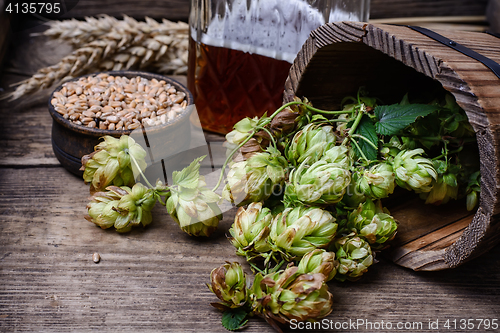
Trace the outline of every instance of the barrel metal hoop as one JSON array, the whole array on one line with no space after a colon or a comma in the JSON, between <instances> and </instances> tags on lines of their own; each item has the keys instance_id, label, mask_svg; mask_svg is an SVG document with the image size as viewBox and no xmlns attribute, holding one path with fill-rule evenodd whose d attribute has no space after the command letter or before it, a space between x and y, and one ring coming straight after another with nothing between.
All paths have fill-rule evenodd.
<instances>
[{"instance_id":1,"label":"barrel metal hoop","mask_svg":"<svg viewBox=\"0 0 500 333\"><path fill-rule=\"evenodd\" d=\"M490 31L486 31L484 32L495 37L500 38L500 33L498 33Z\"/></svg>"},{"instance_id":2,"label":"barrel metal hoop","mask_svg":"<svg viewBox=\"0 0 500 333\"><path fill-rule=\"evenodd\" d=\"M413 26L407 25L407 27L439 42L459 52L480 62L490 69L500 80L500 64L487 57L476 52L456 42L433 31L423 27Z\"/></svg>"}]
</instances>

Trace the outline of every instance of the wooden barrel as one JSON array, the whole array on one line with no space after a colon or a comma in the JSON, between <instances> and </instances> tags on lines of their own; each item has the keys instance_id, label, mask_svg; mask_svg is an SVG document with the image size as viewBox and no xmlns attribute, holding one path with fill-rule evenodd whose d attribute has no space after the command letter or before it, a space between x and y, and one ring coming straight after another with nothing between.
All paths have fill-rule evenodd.
<instances>
[{"instance_id":1,"label":"wooden barrel","mask_svg":"<svg viewBox=\"0 0 500 333\"><path fill-rule=\"evenodd\" d=\"M286 82L284 98L285 102L291 101L294 95L310 99L316 107L333 110L338 109L343 97L354 94L360 86L366 86L371 95L379 97L386 102L397 103L406 92L418 89L429 89L438 85L454 95L458 103L465 111L476 133L480 154L481 188L479 208L474 212L466 212L464 202L455 202L440 206L425 205L419 198L400 200L391 206L391 212L400 222L400 228L392 248L387 254L395 263L416 270L439 270L455 267L487 251L500 241L499 203L500 172L499 165L500 112L500 80L491 70L481 63L408 27L354 22L339 22L324 25L312 32L295 59ZM436 32L495 61L500 64L500 39L485 33L442 31Z\"/></svg>"}]
</instances>

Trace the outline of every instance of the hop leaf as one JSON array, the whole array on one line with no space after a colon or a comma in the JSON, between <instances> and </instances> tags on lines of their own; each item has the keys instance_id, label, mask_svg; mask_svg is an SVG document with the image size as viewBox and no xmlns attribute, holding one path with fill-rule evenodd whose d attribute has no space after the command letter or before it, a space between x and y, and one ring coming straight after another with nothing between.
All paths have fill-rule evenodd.
<instances>
[{"instance_id":1,"label":"hop leaf","mask_svg":"<svg viewBox=\"0 0 500 333\"><path fill-rule=\"evenodd\" d=\"M226 329L230 331L234 331L239 329L246 325L249 319L245 320L248 314L246 310L241 307L233 309L229 309L224 312L222 316L222 324Z\"/></svg>"},{"instance_id":2,"label":"hop leaf","mask_svg":"<svg viewBox=\"0 0 500 333\"><path fill-rule=\"evenodd\" d=\"M174 171L172 176L174 184L183 187L192 189L197 188L198 184L200 164L202 160L206 157L206 155L196 159L187 167L180 171Z\"/></svg>"},{"instance_id":3,"label":"hop leaf","mask_svg":"<svg viewBox=\"0 0 500 333\"><path fill-rule=\"evenodd\" d=\"M377 133L384 135L392 135L396 134L407 126L415 121L419 117L425 116L439 109L439 107L434 105L420 104L407 104L405 105L397 104L387 105L377 106L374 111L378 121L375 126Z\"/></svg>"}]
</instances>

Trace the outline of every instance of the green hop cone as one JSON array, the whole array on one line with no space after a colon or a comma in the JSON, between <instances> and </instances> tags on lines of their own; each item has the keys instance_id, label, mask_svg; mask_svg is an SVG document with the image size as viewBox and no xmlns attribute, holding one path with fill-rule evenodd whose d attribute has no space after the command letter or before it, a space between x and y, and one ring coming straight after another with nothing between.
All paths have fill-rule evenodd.
<instances>
[{"instance_id":1,"label":"green hop cone","mask_svg":"<svg viewBox=\"0 0 500 333\"><path fill-rule=\"evenodd\" d=\"M122 196L128 193L129 188L123 187L109 186L106 191L95 192L90 199L91 200L87 205L88 215L84 216L87 220L94 223L104 229L112 227L117 219L120 215L115 208L118 204Z\"/></svg>"},{"instance_id":2,"label":"green hop cone","mask_svg":"<svg viewBox=\"0 0 500 333\"><path fill-rule=\"evenodd\" d=\"M273 251L281 253L284 258L301 257L317 248L327 248L330 243L335 237L338 226L335 222L335 218L327 211L319 208L309 208L302 206L294 208L288 208L274 218L271 224L271 229L269 237Z\"/></svg>"},{"instance_id":3,"label":"green hop cone","mask_svg":"<svg viewBox=\"0 0 500 333\"><path fill-rule=\"evenodd\" d=\"M328 291L328 287L325 281L325 276L319 272L314 274L301 274L286 288L279 293L278 301L282 304L279 313L280 317L287 321L294 319L301 321L312 319L320 319L330 314L332 310L333 298L332 294Z\"/></svg>"},{"instance_id":4,"label":"green hop cone","mask_svg":"<svg viewBox=\"0 0 500 333\"><path fill-rule=\"evenodd\" d=\"M432 204L436 205L445 204L451 199L457 199L458 193L458 183L455 175L450 173L446 173L446 174L438 176L437 180L432 182L432 187L429 192L421 193L420 197L425 200L425 204Z\"/></svg>"},{"instance_id":5,"label":"green hop cone","mask_svg":"<svg viewBox=\"0 0 500 333\"><path fill-rule=\"evenodd\" d=\"M320 160L309 166L307 158L298 168L294 169L290 172L289 181L286 185L285 190L285 202L294 205L299 204L320 206L321 205L328 205L336 203L340 201L344 195L351 179L351 173L346 169L338 167L336 164L329 163L323 160Z\"/></svg>"},{"instance_id":6,"label":"green hop cone","mask_svg":"<svg viewBox=\"0 0 500 333\"><path fill-rule=\"evenodd\" d=\"M212 270L210 276L211 284L207 284L208 287L222 302L218 304L230 308L234 308L242 306L247 302L247 277L243 270L242 266L237 262L228 263L228 262L225 264ZM212 305L218 307L217 303Z\"/></svg>"},{"instance_id":7,"label":"green hop cone","mask_svg":"<svg viewBox=\"0 0 500 333\"><path fill-rule=\"evenodd\" d=\"M249 138L258 125L267 118L265 114L262 118L255 117L253 118L244 118L234 125L234 130L226 134L226 142L223 144L226 148L226 158L241 144L246 141L246 142L240 149L240 151L245 160L257 153L262 152L269 144L270 137L266 132L261 130L254 134L252 138Z\"/></svg>"},{"instance_id":8,"label":"green hop cone","mask_svg":"<svg viewBox=\"0 0 500 333\"><path fill-rule=\"evenodd\" d=\"M393 158L396 157L399 152L404 148L405 148L398 136L392 136L389 141L389 142L383 144L380 150L380 152L381 156L387 159Z\"/></svg>"},{"instance_id":9,"label":"green hop cone","mask_svg":"<svg viewBox=\"0 0 500 333\"><path fill-rule=\"evenodd\" d=\"M173 172L173 186L170 187L171 194L167 201L166 206L168 212L179 225L183 231L192 236L208 236L217 229L219 222L222 218L222 213L218 205L220 199L219 195L215 193L206 187L205 178L199 174L200 163L205 156L194 160L189 166L178 172Z\"/></svg>"},{"instance_id":10,"label":"green hop cone","mask_svg":"<svg viewBox=\"0 0 500 333\"><path fill-rule=\"evenodd\" d=\"M403 188L416 191L417 193L428 192L432 189L432 182L437 179L437 173L431 160L421 156L424 152L424 150L420 148L416 149L410 150L403 150L398 153L394 159L393 166L396 178L396 183Z\"/></svg>"},{"instance_id":11,"label":"green hop cone","mask_svg":"<svg viewBox=\"0 0 500 333\"><path fill-rule=\"evenodd\" d=\"M356 280L364 274L373 263L374 259L370 245L367 241L353 233L350 234L339 239L334 242L332 247L336 252L336 257L340 264L335 278L340 281L344 281L345 279Z\"/></svg>"},{"instance_id":12,"label":"green hop cone","mask_svg":"<svg viewBox=\"0 0 500 333\"><path fill-rule=\"evenodd\" d=\"M241 207L237 211L234 222L229 231L230 235L229 239L232 245L237 249L236 253L249 259L271 250L270 246L267 240L270 230L270 225L273 217L269 208L263 208L261 202L254 203L250 203L247 208Z\"/></svg>"},{"instance_id":13,"label":"green hop cone","mask_svg":"<svg viewBox=\"0 0 500 333\"><path fill-rule=\"evenodd\" d=\"M134 226L141 224L145 226L151 223L152 219L151 211L156 201L156 197L153 190L147 188L138 182L131 188L124 186L120 187L114 186L109 186L106 192L98 192L94 193L89 204L87 206L88 214L85 218L104 229L109 228L114 226L118 232L127 232Z\"/></svg>"},{"instance_id":14,"label":"green hop cone","mask_svg":"<svg viewBox=\"0 0 500 333\"><path fill-rule=\"evenodd\" d=\"M347 229L350 231L353 230L360 236L366 239L373 247L378 248L388 241L392 240L395 236L397 231L398 225L396 221L389 213L386 209L382 208L380 199L376 204L371 200L367 199L366 203L360 204L358 208L350 213L348 217Z\"/></svg>"},{"instance_id":15,"label":"green hop cone","mask_svg":"<svg viewBox=\"0 0 500 333\"><path fill-rule=\"evenodd\" d=\"M315 249L303 256L298 265L298 272L302 274L308 274L321 273L326 277L326 281L330 281L335 275L339 266L339 262L335 258L335 252L329 252L323 249Z\"/></svg>"},{"instance_id":16,"label":"green hop cone","mask_svg":"<svg viewBox=\"0 0 500 333\"><path fill-rule=\"evenodd\" d=\"M292 320L302 321L319 319L324 317L332 312L333 296L328 290L324 275L320 273L308 274L300 274L297 267L292 266L281 272L274 273L263 276L260 272L256 275L251 289L250 290L251 305L253 313L263 317L272 326L279 330L276 322L283 323L289 322Z\"/></svg>"},{"instance_id":17,"label":"green hop cone","mask_svg":"<svg viewBox=\"0 0 500 333\"><path fill-rule=\"evenodd\" d=\"M358 207L360 203L366 202L366 196L357 185L360 181L363 175L362 170L354 170L351 175L351 180L341 201L345 206L353 208Z\"/></svg>"},{"instance_id":18,"label":"green hop cone","mask_svg":"<svg viewBox=\"0 0 500 333\"><path fill-rule=\"evenodd\" d=\"M356 185L357 192L363 193L367 197L373 199L380 199L388 197L389 195L393 193L395 186L395 175L393 171L393 167L388 163L380 163L373 166L368 170L364 170L358 178Z\"/></svg>"},{"instance_id":19,"label":"green hop cone","mask_svg":"<svg viewBox=\"0 0 500 333\"><path fill-rule=\"evenodd\" d=\"M88 155L82 157L82 162L83 178L86 183L91 183L90 192L93 193L98 191L102 191L109 185L121 186L123 185L131 187L135 184L135 175L139 174L138 166L142 172L147 166L145 161L146 151L130 137L126 135L122 135L119 139L109 136L104 136L102 141L95 147L95 151ZM138 164L132 162L132 156Z\"/></svg>"},{"instance_id":20,"label":"green hop cone","mask_svg":"<svg viewBox=\"0 0 500 333\"><path fill-rule=\"evenodd\" d=\"M342 145L337 145L339 146L334 146L325 151L321 159L329 163L329 164L333 164L339 167L339 168L348 169L352 166L352 159L350 155L350 152L348 148Z\"/></svg>"},{"instance_id":21,"label":"green hop cone","mask_svg":"<svg viewBox=\"0 0 500 333\"><path fill-rule=\"evenodd\" d=\"M227 177L226 183L221 196L228 201L236 204L242 206L252 202L259 202L268 199L276 188L281 186L287 173L288 164L286 160L279 151L269 146L266 152L257 153L245 161L233 163Z\"/></svg>"},{"instance_id":22,"label":"green hop cone","mask_svg":"<svg viewBox=\"0 0 500 333\"><path fill-rule=\"evenodd\" d=\"M322 126L311 123L296 133L286 150L285 154L289 161L293 161L293 164L298 165L308 158L311 164L317 161L323 156L323 153L335 144L337 138L333 132L332 126L326 125L327 126Z\"/></svg>"}]
</instances>

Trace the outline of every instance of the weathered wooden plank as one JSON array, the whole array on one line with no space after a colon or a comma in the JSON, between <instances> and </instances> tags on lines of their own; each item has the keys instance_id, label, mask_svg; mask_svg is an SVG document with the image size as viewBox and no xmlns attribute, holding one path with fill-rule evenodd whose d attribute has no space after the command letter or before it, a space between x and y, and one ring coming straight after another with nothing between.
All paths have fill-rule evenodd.
<instances>
[{"instance_id":1,"label":"weathered wooden plank","mask_svg":"<svg viewBox=\"0 0 500 333\"><path fill-rule=\"evenodd\" d=\"M33 36L32 34L44 31L48 27L40 23L31 28L28 28L13 32L12 37L13 42L11 45L10 54L5 64L5 72L21 75L27 77L35 73L38 69L55 64L63 57L71 53L72 49L70 45L56 40L52 40L42 35Z\"/></svg>"},{"instance_id":2,"label":"weathered wooden plank","mask_svg":"<svg viewBox=\"0 0 500 333\"><path fill-rule=\"evenodd\" d=\"M250 272L248 266L238 257L224 235L235 212L227 213L217 232L208 239L192 238L183 233L160 205L154 208L154 222L145 229L139 228L127 234L119 234L110 230L102 230L83 219L88 190L81 180L61 168L34 168L27 170L0 168L0 192L4 194L0 206L0 263L0 327L2 331L85 332L95 330L102 332L118 331L125 332L152 331L179 332L226 332L220 325L220 313L208 305L217 299L206 287L211 269L220 265L226 260L242 262L246 271ZM400 321L422 322L422 328L417 327L411 332L428 332L428 320L461 319L466 308L468 318L495 318L500 311L498 278L500 274L500 247L496 247L493 251L454 270L424 274L406 270L387 261L382 257L359 282L329 282L330 289L334 296L333 313L326 318L334 323L360 319L373 322L383 320L395 324ZM262 319L253 318L245 332L274 332ZM97 265L91 260L94 252L101 253L101 262ZM358 331L374 331L361 325ZM293 332L297 330L285 327L285 332ZM462 332L459 328L446 331Z\"/></svg>"},{"instance_id":3,"label":"weathered wooden plank","mask_svg":"<svg viewBox=\"0 0 500 333\"><path fill-rule=\"evenodd\" d=\"M443 226L436 226L435 232L433 231L420 237L415 237L415 240L408 243L403 246L404 249L411 252L422 249L427 249L433 250L440 247L440 245L435 245L447 238L450 234L455 240L460 236L460 232L464 230L470 223L472 219L472 214L450 224L447 224ZM445 240L444 243L448 243L448 240Z\"/></svg>"},{"instance_id":4,"label":"weathered wooden plank","mask_svg":"<svg viewBox=\"0 0 500 333\"><path fill-rule=\"evenodd\" d=\"M6 5L5 0L0 0L0 33L0 71L3 67L3 64L5 56L6 55L11 36L11 23L12 15L5 11Z\"/></svg>"},{"instance_id":5,"label":"weathered wooden plank","mask_svg":"<svg viewBox=\"0 0 500 333\"><path fill-rule=\"evenodd\" d=\"M490 25L490 30L495 33L500 33L500 20L498 19L500 14L500 1L496 0L489 0L488 3L486 10L487 19Z\"/></svg>"},{"instance_id":6,"label":"weathered wooden plank","mask_svg":"<svg viewBox=\"0 0 500 333\"><path fill-rule=\"evenodd\" d=\"M414 17L437 16L460 16L485 15L488 1L486 0L479 0L475 1L467 0L454 1L450 0L439 0L435 1L425 0L371 0L370 17L374 19L396 17Z\"/></svg>"},{"instance_id":7,"label":"weathered wooden plank","mask_svg":"<svg viewBox=\"0 0 500 333\"><path fill-rule=\"evenodd\" d=\"M118 17L124 14L138 18L148 16L155 18L163 18L179 20L187 20L189 14L190 2L186 0L152 1L150 0L140 2L128 0L124 1L112 0L101 1L93 0L81 0L63 17L69 17L82 18L85 16L94 16L102 13L106 13ZM448 0L440 0L436 1L422 0L415 1L405 0L372 0L370 7L370 17L376 19L382 18L401 17L444 16L460 16L485 15L486 12L487 0L479 0L475 1L467 0L454 1Z\"/></svg>"},{"instance_id":8,"label":"weathered wooden plank","mask_svg":"<svg viewBox=\"0 0 500 333\"><path fill-rule=\"evenodd\" d=\"M375 24L381 23L386 24L390 24L407 25L423 27L428 29L435 30L466 31L483 32L488 30L489 25L486 16L482 15L472 16L464 16L435 16L413 17L393 17L378 19L370 19L369 22Z\"/></svg>"},{"instance_id":9,"label":"weathered wooden plank","mask_svg":"<svg viewBox=\"0 0 500 333\"><path fill-rule=\"evenodd\" d=\"M0 166L23 166L46 165L50 166L59 165L59 163L52 151L51 138L51 133L52 119L46 107L42 106L26 110L16 110L16 112L9 112L9 109L0 109Z\"/></svg>"},{"instance_id":10,"label":"weathered wooden plank","mask_svg":"<svg viewBox=\"0 0 500 333\"><path fill-rule=\"evenodd\" d=\"M140 1L128 0L108 0L104 1L94 0L80 0L70 11L60 18L82 18L86 16L94 16L105 13L112 16L118 17L122 17L124 14L136 18L143 18L146 16L159 19L164 18L171 20L178 20L187 21L189 14L190 4L190 0L174 0L164 1L144 0Z\"/></svg>"},{"instance_id":11,"label":"weathered wooden plank","mask_svg":"<svg viewBox=\"0 0 500 333\"><path fill-rule=\"evenodd\" d=\"M0 164L5 158L12 159L9 163L0 165L0 284L0 331L85 332L89 331L116 332L160 331L173 332L228 332L220 326L220 313L207 305L217 299L206 287L211 269L228 260L242 262L224 236L231 223L234 212L226 214L220 229L209 239L195 239L184 234L159 206L154 209L155 221L150 227L122 235L110 230L102 230L83 220L88 189L80 179L49 163L42 168L35 167L51 154L50 141L50 120L43 104L33 107L3 107L0 111L1 118L0 139ZM441 327L446 319L479 318L497 318L499 312L500 245L490 252L453 270L429 273L416 273L397 266L379 256L380 261L359 281L342 283L330 282L330 289L334 296L333 313L327 318L334 324L358 320L415 323L412 332L428 332L428 321L439 319ZM245 332L274 332L263 320L253 318ZM221 136L206 134L210 141L215 141L214 150L222 151L220 146ZM98 251L102 257L100 264L93 264L91 255ZM359 331L371 332L370 327L360 326ZM422 268L429 269L428 260L422 263ZM464 332L458 328L446 332ZM429 252L429 256L436 256L436 252ZM430 260L437 265L445 263ZM284 329L290 333L298 330Z\"/></svg>"},{"instance_id":12,"label":"weathered wooden plank","mask_svg":"<svg viewBox=\"0 0 500 333\"><path fill-rule=\"evenodd\" d=\"M463 200L458 202L451 202L448 204L439 206L427 205L420 198L413 196L406 196L404 201L400 204L394 207L389 207L391 213L400 223L394 246L402 246L414 250L419 249L413 247L413 244L429 244L425 239L429 234L437 232L442 228L451 225L465 216L472 214L467 212ZM390 197L387 203L390 206ZM470 215L469 222L472 218ZM408 243L415 242L412 244Z\"/></svg>"}]
</instances>

